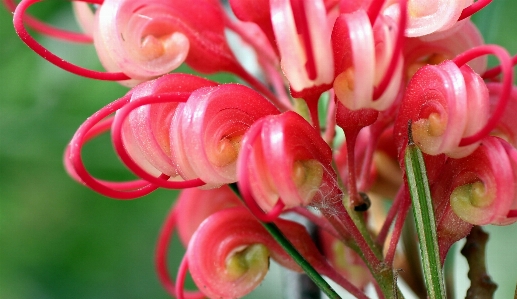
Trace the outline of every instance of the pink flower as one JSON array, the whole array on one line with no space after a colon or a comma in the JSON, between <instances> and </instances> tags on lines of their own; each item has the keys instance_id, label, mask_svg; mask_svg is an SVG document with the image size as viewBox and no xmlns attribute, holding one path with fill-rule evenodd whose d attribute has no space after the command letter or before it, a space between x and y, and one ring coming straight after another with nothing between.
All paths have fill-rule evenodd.
<instances>
[{"instance_id":1,"label":"pink flower","mask_svg":"<svg viewBox=\"0 0 517 299\"><path fill-rule=\"evenodd\" d=\"M307 265L293 258L295 251L286 252L264 228L278 227L275 238L292 244L314 269L344 287L357 298L367 298L362 289L371 282L381 297L393 298L399 294L393 269L401 254L397 249L411 202L408 179L402 164L409 139L422 151L434 210L441 263L445 259L451 245L468 235L473 225L508 225L517 221L517 167L516 94L512 68L517 62L503 47L486 44L469 16L484 7L490 0L432 1L404 0L231 0L227 8L217 0L166 1L112 0L73 3L83 34L73 33L45 25L27 16L27 9L39 0L22 0L17 7L11 0L4 1L14 13L14 26L21 39L38 54L63 69L88 78L117 81L131 88L126 94L98 110L80 126L67 147L64 159L66 170L77 181L106 196L121 199L136 199L159 188L184 189L166 220L158 242L156 257L158 276L169 293L180 298L238 298L252 291L267 274L270 256L285 268L299 271ZM115 152L137 180L118 182L98 179L89 173L81 156L85 144L105 131L110 131ZM38 43L27 31L26 24L45 34L73 42L93 42L105 72L88 70L61 59ZM187 251L178 271L177 283L173 283L167 267L168 246L175 227ZM299 214L315 225L324 237L323 255L303 226L280 218L287 212ZM224 83L194 75L171 73L184 64L203 74L230 72L239 83ZM182 285L188 270L200 291L185 292ZM487 55L496 55L501 65L487 70ZM389 209L385 209L381 198L393 199ZM244 60L252 60L254 69L247 71ZM226 185L242 196L243 205ZM420 295L418 284L409 286Z\"/></svg>"}]
</instances>

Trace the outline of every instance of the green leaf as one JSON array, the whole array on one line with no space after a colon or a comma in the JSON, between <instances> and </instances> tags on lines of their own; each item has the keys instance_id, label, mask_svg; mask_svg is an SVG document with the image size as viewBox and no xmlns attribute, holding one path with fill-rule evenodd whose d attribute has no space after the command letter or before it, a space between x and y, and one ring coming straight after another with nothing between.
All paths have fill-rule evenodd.
<instances>
[{"instance_id":1,"label":"green leaf","mask_svg":"<svg viewBox=\"0 0 517 299\"><path fill-rule=\"evenodd\" d=\"M423 156L419 148L413 142L411 135L411 125L409 125L409 143L406 149L404 158L408 184L412 203L412 208L415 220L417 233L420 243L420 248L423 265L424 276L429 298L434 299L446 298L444 279L440 261L436 226L434 214Z\"/></svg>"}]
</instances>

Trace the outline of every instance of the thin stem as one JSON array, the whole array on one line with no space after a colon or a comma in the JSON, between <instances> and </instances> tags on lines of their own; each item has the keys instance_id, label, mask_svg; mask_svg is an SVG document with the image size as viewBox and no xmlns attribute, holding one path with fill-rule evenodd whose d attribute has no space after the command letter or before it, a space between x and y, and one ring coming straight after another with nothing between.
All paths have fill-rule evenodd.
<instances>
[{"instance_id":1,"label":"thin stem","mask_svg":"<svg viewBox=\"0 0 517 299\"><path fill-rule=\"evenodd\" d=\"M358 134L360 130L348 130L345 132L347 152L348 184L349 206L355 210L362 211L366 210L368 208L365 204L361 199L358 193L357 186L356 178L355 161L355 147Z\"/></svg>"},{"instance_id":2,"label":"thin stem","mask_svg":"<svg viewBox=\"0 0 517 299\"><path fill-rule=\"evenodd\" d=\"M502 69L501 65L494 67L485 71L482 75L481 77L486 80L490 79L494 80L493 79L501 73ZM517 63L517 55L514 55L511 60L512 67L513 65L514 67Z\"/></svg>"},{"instance_id":3,"label":"thin stem","mask_svg":"<svg viewBox=\"0 0 517 299\"><path fill-rule=\"evenodd\" d=\"M397 217L390 242L390 245L386 254L385 261L387 265L393 265L393 263L397 247L402 231L403 226L408 212L410 207L410 200L404 196L402 200L400 210Z\"/></svg>"},{"instance_id":4,"label":"thin stem","mask_svg":"<svg viewBox=\"0 0 517 299\"><path fill-rule=\"evenodd\" d=\"M385 242L391 226L397 214L400 210L399 208L404 197L404 189L405 188L401 187L398 192L392 204L381 229L377 237L376 242L381 246L383 246L384 242Z\"/></svg>"},{"instance_id":5,"label":"thin stem","mask_svg":"<svg viewBox=\"0 0 517 299\"><path fill-rule=\"evenodd\" d=\"M319 228L327 232L331 235L338 239L342 238L341 237L333 226L329 223L328 219L321 217L318 216L311 212L305 208L301 207L295 207L289 210L302 216L309 220Z\"/></svg>"},{"instance_id":6,"label":"thin stem","mask_svg":"<svg viewBox=\"0 0 517 299\"><path fill-rule=\"evenodd\" d=\"M266 76L277 96L279 103L274 103L281 111L294 110L294 107L290 97L284 85L283 78L280 73L276 67L267 63L262 63L264 70Z\"/></svg>"},{"instance_id":7,"label":"thin stem","mask_svg":"<svg viewBox=\"0 0 517 299\"><path fill-rule=\"evenodd\" d=\"M336 101L334 100L335 94L333 89L332 89L328 91L329 101L328 99L327 115L325 125L325 131L323 135L323 138L326 142L332 149L333 145L333 141L336 133L336 112L337 108L336 105Z\"/></svg>"},{"instance_id":8,"label":"thin stem","mask_svg":"<svg viewBox=\"0 0 517 299\"><path fill-rule=\"evenodd\" d=\"M321 211L324 215L341 235L344 241L351 240L356 244L359 254L363 256L366 263L370 267L375 271L380 271L380 269L384 267L381 258L380 252L375 253L372 249L372 242L368 242L366 239L371 240L369 231L367 230L365 225L358 226L348 211L344 206L342 202L336 202L331 209L335 212L331 213L326 209Z\"/></svg>"}]
</instances>

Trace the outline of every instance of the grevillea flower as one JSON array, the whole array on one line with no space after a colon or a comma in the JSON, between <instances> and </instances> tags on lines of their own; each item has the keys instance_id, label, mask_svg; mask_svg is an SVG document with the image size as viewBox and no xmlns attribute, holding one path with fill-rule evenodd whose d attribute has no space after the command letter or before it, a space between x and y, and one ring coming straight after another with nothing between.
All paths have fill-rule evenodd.
<instances>
[{"instance_id":1,"label":"grevillea flower","mask_svg":"<svg viewBox=\"0 0 517 299\"><path fill-rule=\"evenodd\" d=\"M455 25L463 10L473 2L473 0L439 0L435 1L415 0L408 0L408 26L405 35L409 37L422 36L438 31L443 31L448 29ZM399 3L395 3L386 8L386 14L397 14Z\"/></svg>"},{"instance_id":2,"label":"grevillea flower","mask_svg":"<svg viewBox=\"0 0 517 299\"><path fill-rule=\"evenodd\" d=\"M94 43L99 57L104 67L110 71L120 71L132 78L138 80L147 80L169 72L175 69L186 59L190 45L189 38L181 31L185 30L177 11L179 9L164 1L139 1L107 0L96 10L96 19L94 33ZM135 85L129 81L128 85Z\"/></svg>"},{"instance_id":3,"label":"grevillea flower","mask_svg":"<svg viewBox=\"0 0 517 299\"><path fill-rule=\"evenodd\" d=\"M514 117L517 113L517 88L513 86L510 96L508 104L501 119L498 123L496 128L492 132L492 134L502 138L512 145L517 148L517 118ZM496 83L488 83L487 87L489 91L490 103L490 110L493 114L497 108L498 104L501 94L504 90L504 86L500 83Z\"/></svg>"},{"instance_id":4,"label":"grevillea flower","mask_svg":"<svg viewBox=\"0 0 517 299\"><path fill-rule=\"evenodd\" d=\"M484 225L488 224L505 225L515 222L517 218L508 216L509 211L517 206L515 180L516 150L503 140L495 137L487 137L477 149L467 157L459 159L447 159L439 174L431 185L431 193L436 213L436 220L440 246L440 255L443 261L447 252L452 244L469 234L472 225Z\"/></svg>"},{"instance_id":5,"label":"grevillea flower","mask_svg":"<svg viewBox=\"0 0 517 299\"><path fill-rule=\"evenodd\" d=\"M158 276L167 291L178 299L239 298L252 291L268 273L270 256L284 268L307 271L330 297L335 297L315 271L326 276L359 298L367 298L363 290L371 282L380 298L398 298L396 266L402 253L409 259L431 254L398 250L409 209L414 202L415 176L402 165L409 139L424 153L415 164L425 164L426 173L417 175L423 186L428 181L434 216L426 226L417 225L420 236L436 223L439 257L442 265L452 244L468 235L474 225L508 225L517 221L517 101L512 69L517 62L502 46L485 45L478 29L468 18L491 0L230 0L226 7L218 0L88 0L72 4L83 35L47 26L27 15L28 8L41 0L22 0L17 7L11 0L3 0L14 13L14 26L21 39L38 54L65 70L94 79L118 81L132 89L85 120L67 147L64 159L66 170L75 180L104 195L119 199L137 199L159 188L184 189L168 216L158 239L156 262ZM110 129L115 153L137 179L123 183L94 178L83 164L82 151L86 143ZM30 35L25 26L70 42L93 42L101 63L108 72L93 71L68 63L46 49ZM172 232L176 229L186 250L175 284L169 273L167 259ZM170 73L184 63L199 73L229 72L246 85L216 82L197 75ZM300 224L280 218L282 213L297 213L316 226L319 245ZM189 270L199 291L185 292L182 285ZM425 297L424 280L409 285L419 297ZM486 71L487 55L495 55L501 64ZM246 71L244 59L253 60L254 71ZM419 277L420 270L408 269L408 276Z\"/></svg>"},{"instance_id":6,"label":"grevillea flower","mask_svg":"<svg viewBox=\"0 0 517 299\"><path fill-rule=\"evenodd\" d=\"M462 138L470 135L480 130L487 123L489 105L487 88L480 76L473 72L467 65L460 68L449 60L437 66L428 65L422 68L415 74L407 86L406 95L401 105L395 128L399 147L407 142L407 121L413 121L412 134L415 142L426 154L435 155L444 153L452 157L463 157L475 150L476 144L465 147L459 147Z\"/></svg>"},{"instance_id":7,"label":"grevillea flower","mask_svg":"<svg viewBox=\"0 0 517 299\"><path fill-rule=\"evenodd\" d=\"M507 215L515 200L515 179L514 174L515 158L515 149L508 145L503 145L504 141L494 137L487 137L474 153L465 158L459 159L449 159L444 166L438 188L447 188L446 181L450 181L450 205L453 211L463 220L476 225L495 224L503 224L507 222ZM442 197L437 195L437 200ZM445 172L450 174L445 176Z\"/></svg>"},{"instance_id":8,"label":"grevillea flower","mask_svg":"<svg viewBox=\"0 0 517 299\"><path fill-rule=\"evenodd\" d=\"M298 0L273 0L270 2L271 10L271 18L276 40L280 54L282 69L291 86L294 91L299 92L312 87L322 85L327 85L331 83L334 75L332 70L333 58L330 42L331 26L331 21L327 16L327 12L323 0L308 1Z\"/></svg>"},{"instance_id":9,"label":"grevillea flower","mask_svg":"<svg viewBox=\"0 0 517 299\"><path fill-rule=\"evenodd\" d=\"M192 236L202 222L211 215L218 211L237 206L242 206L242 203L233 191L227 186L221 186L223 187L206 190L195 188L186 189L182 190L177 200L175 209L182 212L177 214L177 225L178 235L184 246L187 246Z\"/></svg>"},{"instance_id":10,"label":"grevillea flower","mask_svg":"<svg viewBox=\"0 0 517 299\"><path fill-rule=\"evenodd\" d=\"M150 174L155 175L161 173L172 177L179 176L188 181L201 179L210 188L237 181L235 167L240 148L240 140L248 128L255 121L264 116L278 113L277 109L258 93L247 87L235 84L230 84L215 86L212 82L202 79L194 79L186 84L181 84L180 80L173 80L175 84L160 88L153 88L153 84L145 84L132 93L132 101L117 114L114 124L115 147L127 165L138 175L153 180L140 169L150 164L158 170ZM154 101L154 105L142 106L147 101ZM141 167L134 165L133 161L140 162ZM130 159L124 159L126 150ZM157 79L158 84L166 80ZM182 75L168 75L175 78ZM124 138L120 139L120 129ZM164 102L161 106L152 106ZM131 110L140 106L140 110ZM171 187L176 183L170 182Z\"/></svg>"},{"instance_id":11,"label":"grevillea flower","mask_svg":"<svg viewBox=\"0 0 517 299\"><path fill-rule=\"evenodd\" d=\"M372 108L378 110L385 110L395 101L401 83L402 73L401 42L402 32L396 28L404 26L405 19L400 18L398 25L391 17L379 16L373 26L365 10L360 9L354 12L340 15L336 21L332 34L332 39L334 55L334 65L336 77L333 83L334 90L339 101L346 107L352 110L356 110L364 108Z\"/></svg>"},{"instance_id":12,"label":"grevillea flower","mask_svg":"<svg viewBox=\"0 0 517 299\"><path fill-rule=\"evenodd\" d=\"M149 79L166 73L176 68L185 60L190 66L199 71L207 73L224 70L238 73L242 71L226 42L224 32L224 16L222 8L218 1L208 0L198 0L186 2L180 1L165 1L161 0L147 1L106 0L96 12L96 27L94 38L97 51L104 66L109 70L120 70L130 77L136 79ZM212 56L210 63L205 60L206 55Z\"/></svg>"},{"instance_id":13,"label":"grevillea flower","mask_svg":"<svg viewBox=\"0 0 517 299\"><path fill-rule=\"evenodd\" d=\"M178 176L177 162L176 164L171 156L171 145L170 136L171 122L177 108L180 103L171 99L171 103L164 103L140 106L131 111L124 122L122 134L125 147L128 151L133 160L140 164L141 167L146 167L148 172L155 174L163 173L172 177ZM149 96L166 96L182 92L190 94L196 90L203 87L212 87L217 86L217 83L197 77L189 75L177 74L171 74L143 84L139 85L132 90L130 102ZM116 119L120 118L121 113L118 111Z\"/></svg>"},{"instance_id":14,"label":"grevillea flower","mask_svg":"<svg viewBox=\"0 0 517 299\"><path fill-rule=\"evenodd\" d=\"M427 64L438 64L446 60L450 60L459 54L469 49L483 45L483 37L475 25L468 19L464 25L453 33L446 36L441 35L437 33L421 37L408 38L404 45L405 74L408 79L411 78L416 71ZM486 69L487 59L485 55L469 62L468 64L477 74L483 74Z\"/></svg>"},{"instance_id":15,"label":"grevillea flower","mask_svg":"<svg viewBox=\"0 0 517 299\"><path fill-rule=\"evenodd\" d=\"M236 168L237 159L240 153L241 141L249 127L262 117L280 113L277 109L260 94L246 86L234 84L226 84L215 87L199 89L191 95L186 103L180 107L172 119L170 126L171 155L177 164L179 172L183 178L188 179L199 177L208 184L214 186L231 183L237 181Z\"/></svg>"},{"instance_id":16,"label":"grevillea flower","mask_svg":"<svg viewBox=\"0 0 517 299\"><path fill-rule=\"evenodd\" d=\"M263 118L254 124L246 134L242 142L242 151L237 163L237 172L239 187L249 206L255 207L255 201L260 208L267 212L272 212L273 220L283 208L289 208L299 206L305 206L328 197L339 197L340 191L336 184L335 174L331 166L332 154L330 148L323 140L318 133L305 119L293 112L286 112L280 115ZM260 217L261 213L255 208L256 214ZM261 216L265 219L272 219L265 216Z\"/></svg>"},{"instance_id":17,"label":"grevillea flower","mask_svg":"<svg viewBox=\"0 0 517 299\"><path fill-rule=\"evenodd\" d=\"M280 247L257 220L243 206L219 211L205 220L194 234L189 244L185 259L193 279L198 286L202 286L201 291L211 298L239 298L253 290L263 279L269 268L269 256L281 265L290 269L297 271L301 270L288 254ZM286 237L299 251L302 256L321 273L328 276L353 294L358 298L367 298L359 289L338 275L321 254L302 225L287 220L277 219L275 223Z\"/></svg>"}]
</instances>

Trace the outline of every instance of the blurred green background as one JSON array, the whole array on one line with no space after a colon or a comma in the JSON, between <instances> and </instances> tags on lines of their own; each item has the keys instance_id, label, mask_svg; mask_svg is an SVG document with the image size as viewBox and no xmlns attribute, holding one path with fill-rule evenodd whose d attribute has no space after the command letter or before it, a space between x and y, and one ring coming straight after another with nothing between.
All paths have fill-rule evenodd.
<instances>
[{"instance_id":1,"label":"blurred green background","mask_svg":"<svg viewBox=\"0 0 517 299\"><path fill-rule=\"evenodd\" d=\"M63 150L78 126L90 115L107 103L123 95L127 90L115 83L102 82L81 78L67 73L46 62L27 48L17 37L12 29L11 14L4 9L0 13L0 150L0 299L54 298L167 298L154 273L154 246L161 224L176 196L174 191L160 190L144 198L132 201L119 201L105 198L71 180L62 167ZM512 298L517 279L517 228L513 227L490 227L491 237L488 256L490 275L500 285L495 298ZM517 0L498 0L475 18L488 42L505 45L512 54L517 53L517 20L513 17L517 9ZM113 180L132 178L118 161L111 148L108 135L87 145L84 155L88 169L99 177ZM41 37L37 37L43 44L63 57L86 67L100 69L92 46L71 45ZM39 17L61 27L76 28L68 2L46 1L30 11ZM277 278L268 278L276 287L261 287L265 293L255 294L255 298L276 297L273 289L281 285ZM176 240L171 256L171 269L176 269L182 254ZM463 258L458 256L458 275L466 276ZM459 282L462 295L469 283L464 279Z\"/></svg>"}]
</instances>

